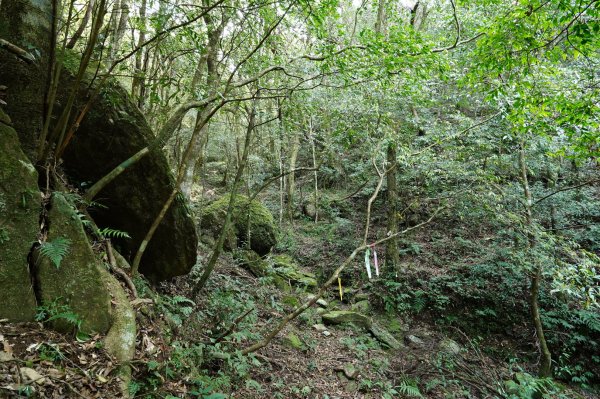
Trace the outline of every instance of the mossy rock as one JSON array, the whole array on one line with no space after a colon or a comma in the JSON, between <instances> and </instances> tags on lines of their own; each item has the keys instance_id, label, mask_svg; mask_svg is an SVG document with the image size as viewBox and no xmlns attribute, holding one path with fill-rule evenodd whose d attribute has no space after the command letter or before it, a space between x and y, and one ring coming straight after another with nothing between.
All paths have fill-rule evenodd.
<instances>
[{"instance_id":1,"label":"mossy rock","mask_svg":"<svg viewBox=\"0 0 600 399\"><path fill-rule=\"evenodd\" d=\"M276 243L276 231L273 217L269 210L257 200L250 201L248 197L241 195L236 195L234 199L233 212L233 223L226 239L225 248L231 250L237 246L242 247L249 242L249 248L263 256L269 253L271 249ZM209 231L214 238L218 237L220 233L227 214L231 195L227 194L207 206L202 210L200 218L200 228ZM248 241L248 232L250 236Z\"/></svg>"},{"instance_id":2,"label":"mossy rock","mask_svg":"<svg viewBox=\"0 0 600 399\"><path fill-rule=\"evenodd\" d=\"M90 110L83 119L76 133L63 154L64 168L72 183L81 185L84 189L96 182L122 162L149 145L155 140L155 135L144 116L127 92L116 80L108 79ZM132 238L113 240L115 246L130 263L152 224L175 187L175 180L165 156L160 148L152 148L149 153L106 186L94 200L106 207L91 207L90 212L100 228L106 227L127 232ZM140 263L140 272L153 283L189 273L196 262L198 242L195 223L185 197L177 195L155 232L145 251ZM87 84L92 75L88 73L77 97L76 107L81 109L88 99ZM61 87L72 88L74 77L66 68L61 75ZM66 103L65 97L70 90L59 91L57 112L61 112L60 105Z\"/></svg>"},{"instance_id":3,"label":"mossy rock","mask_svg":"<svg viewBox=\"0 0 600 399\"><path fill-rule=\"evenodd\" d=\"M290 256L286 255L277 255L272 257L273 267L275 273L285 280L290 282L291 285L307 288L313 288L317 287L317 281L314 274L303 270L298 266Z\"/></svg>"},{"instance_id":4,"label":"mossy rock","mask_svg":"<svg viewBox=\"0 0 600 399\"><path fill-rule=\"evenodd\" d=\"M0 109L0 169L0 319L8 319L12 321L33 321L36 311L36 301L29 272L28 257L31 248L37 237L41 199L37 184L37 172L22 150L16 132L7 124L11 120Z\"/></svg>"},{"instance_id":5,"label":"mossy rock","mask_svg":"<svg viewBox=\"0 0 600 399\"><path fill-rule=\"evenodd\" d=\"M401 349L403 346L401 342L396 339L393 335L384 328L376 323L371 323L369 330L373 335L376 338L382 343L389 347L393 349Z\"/></svg>"},{"instance_id":6,"label":"mossy rock","mask_svg":"<svg viewBox=\"0 0 600 399\"><path fill-rule=\"evenodd\" d=\"M111 299L106 282L102 275L104 266L93 252L83 228L82 224L74 209L61 193L56 192L52 195L50 210L48 214L49 226L47 241L52 242L58 238L68 239L70 243L68 247L68 251L61 261L58 267L53 264L47 256L38 255L36 265L36 277L39 287L40 298L44 306L58 300L63 304L68 305L71 310L83 320L81 327L83 331L103 333L107 332L111 324ZM54 325L58 330L66 330L66 325Z\"/></svg>"},{"instance_id":7,"label":"mossy rock","mask_svg":"<svg viewBox=\"0 0 600 399\"><path fill-rule=\"evenodd\" d=\"M366 300L362 300L353 304L352 303L351 310L356 311L362 313L369 313L371 309L370 307L370 303Z\"/></svg>"},{"instance_id":8,"label":"mossy rock","mask_svg":"<svg viewBox=\"0 0 600 399\"><path fill-rule=\"evenodd\" d=\"M283 339L284 344L289 347L298 350L303 350L307 349L305 344L295 333L291 332L286 335Z\"/></svg>"},{"instance_id":9,"label":"mossy rock","mask_svg":"<svg viewBox=\"0 0 600 399\"><path fill-rule=\"evenodd\" d=\"M371 319L367 316L357 312L351 311L331 311L321 315L323 322L328 325L335 325L346 324L351 323L364 328L369 329L372 324Z\"/></svg>"},{"instance_id":10,"label":"mossy rock","mask_svg":"<svg viewBox=\"0 0 600 399\"><path fill-rule=\"evenodd\" d=\"M269 266L268 262L255 252L251 250L240 250L235 252L234 257L240 264L244 268L251 272L254 276L259 277L263 277L269 274Z\"/></svg>"}]
</instances>

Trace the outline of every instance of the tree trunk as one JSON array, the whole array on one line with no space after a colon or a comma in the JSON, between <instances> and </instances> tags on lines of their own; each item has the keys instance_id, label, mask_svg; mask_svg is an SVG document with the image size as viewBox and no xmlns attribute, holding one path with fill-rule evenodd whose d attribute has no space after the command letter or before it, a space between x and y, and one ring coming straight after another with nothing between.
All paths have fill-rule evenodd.
<instances>
[{"instance_id":1,"label":"tree trunk","mask_svg":"<svg viewBox=\"0 0 600 399\"><path fill-rule=\"evenodd\" d=\"M530 278L530 307L532 319L536 333L541 358L538 373L539 377L545 378L552 376L551 354L548 348L544 333L543 325L540 316L539 305L538 301L540 282L542 278L542 267L536 259L531 259L535 262L533 272ZM525 226L527 230L528 246L528 252L532 252L537 243L535 232L533 230L533 215L532 210L533 204L533 200L528 181L527 167L525 159L525 146L522 141L519 153L519 163L521 182L525 199Z\"/></svg>"},{"instance_id":2,"label":"tree trunk","mask_svg":"<svg viewBox=\"0 0 600 399\"><path fill-rule=\"evenodd\" d=\"M398 195L396 163L396 148L394 143L389 143L387 150L387 168L391 169L387 172L387 194L386 198L387 206L387 227L388 235L395 235L398 231ZM392 238L386 242L386 269L395 271L397 274L399 271L400 259L399 255L398 242L398 238Z\"/></svg>"},{"instance_id":3,"label":"tree trunk","mask_svg":"<svg viewBox=\"0 0 600 399\"><path fill-rule=\"evenodd\" d=\"M286 196L286 216L289 221L293 222L295 210L295 173L290 173L287 175ZM292 141L289 155L288 170L294 170L296 167L296 163L299 150L300 146L300 139L299 134L294 134Z\"/></svg>"},{"instance_id":4,"label":"tree trunk","mask_svg":"<svg viewBox=\"0 0 600 399\"><path fill-rule=\"evenodd\" d=\"M219 43L225 26L224 19L219 25L215 26L213 19L208 13L204 18L208 33L208 42L205 56L202 56L196 70L193 82L193 87L194 91L201 78L203 66L202 61L206 62L206 85L208 94L211 95L215 94L219 85L219 77L217 68L218 64L218 58ZM183 181L181 183L181 190L188 199L193 185L196 168L203 162L201 154L204 147L208 139L208 124L204 120L210 116L211 111L210 107L205 107L197 116L192 137L197 137L192 144L192 151L190 161L187 163Z\"/></svg>"},{"instance_id":5,"label":"tree trunk","mask_svg":"<svg viewBox=\"0 0 600 399\"><path fill-rule=\"evenodd\" d=\"M134 76L132 82L132 96L139 101L143 83L145 78L143 75L142 67L144 54L147 50L141 49L136 53L135 58L135 67ZM146 25L146 16L147 0L142 0L140 8L140 19L142 26L139 32L137 47L140 48L146 39L145 37Z\"/></svg>"}]
</instances>

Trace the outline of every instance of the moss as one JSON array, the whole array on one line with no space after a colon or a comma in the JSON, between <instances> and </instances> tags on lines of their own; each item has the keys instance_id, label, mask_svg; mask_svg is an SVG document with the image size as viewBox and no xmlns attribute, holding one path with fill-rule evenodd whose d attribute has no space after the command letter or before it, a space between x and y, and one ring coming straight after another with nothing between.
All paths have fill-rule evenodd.
<instances>
[{"instance_id":1,"label":"moss","mask_svg":"<svg viewBox=\"0 0 600 399\"><path fill-rule=\"evenodd\" d=\"M28 256L37 235L40 207L40 198L37 183L37 173L22 150L15 130L4 123L0 122L0 288L0 319L6 318L12 321L33 321L37 307L28 267ZM10 120L0 109L0 121Z\"/></svg>"},{"instance_id":2,"label":"moss","mask_svg":"<svg viewBox=\"0 0 600 399\"><path fill-rule=\"evenodd\" d=\"M235 252L235 258L240 264L244 268L250 271L254 276L259 277L263 277L269 274L269 266L268 262L263 259L255 252L251 250L241 250Z\"/></svg>"},{"instance_id":3,"label":"moss","mask_svg":"<svg viewBox=\"0 0 600 399\"><path fill-rule=\"evenodd\" d=\"M317 286L317 281L314 274L302 270L289 255L277 255L272 257L273 265L275 273L295 286L299 286L307 288L313 288Z\"/></svg>"},{"instance_id":4,"label":"moss","mask_svg":"<svg viewBox=\"0 0 600 399\"><path fill-rule=\"evenodd\" d=\"M249 201L248 197L240 195L236 195L234 201L233 214L234 222L228 237L226 249L233 249L235 236L235 244L241 247L248 242L248 232L249 234L249 248L261 255L266 255L276 243L275 226L273 216L267 208L259 202L255 200ZM203 229L207 229L212 233L213 237L218 237L222 228L227 212L231 195L225 195L203 209L201 213L200 226Z\"/></svg>"},{"instance_id":5,"label":"moss","mask_svg":"<svg viewBox=\"0 0 600 399\"><path fill-rule=\"evenodd\" d=\"M300 304L300 302L298 298L292 295L284 295L282 298L282 303L283 303L293 308L295 308L299 306Z\"/></svg>"},{"instance_id":6,"label":"moss","mask_svg":"<svg viewBox=\"0 0 600 399\"><path fill-rule=\"evenodd\" d=\"M349 311L332 311L322 315L323 323L331 325L345 324L350 323L366 328L371 328L371 320L366 316L357 312Z\"/></svg>"},{"instance_id":7,"label":"moss","mask_svg":"<svg viewBox=\"0 0 600 399\"><path fill-rule=\"evenodd\" d=\"M304 343L295 333L291 332L284 337L284 344L289 347L294 348L292 349L302 350L306 349L306 347Z\"/></svg>"}]
</instances>

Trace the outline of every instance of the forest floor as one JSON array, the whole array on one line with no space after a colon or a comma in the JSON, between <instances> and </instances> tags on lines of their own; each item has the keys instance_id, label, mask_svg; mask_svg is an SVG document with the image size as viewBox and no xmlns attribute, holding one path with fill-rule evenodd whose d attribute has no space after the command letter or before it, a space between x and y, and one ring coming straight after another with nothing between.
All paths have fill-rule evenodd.
<instances>
[{"instance_id":1,"label":"forest floor","mask_svg":"<svg viewBox=\"0 0 600 399\"><path fill-rule=\"evenodd\" d=\"M324 295L325 303L315 305L290 323L264 348L249 357L241 357L238 351L255 342L309 295L310 291L297 288L284 292L267 279L255 277L236 263L231 253L223 253L213 276L193 308L188 300L195 277L195 273L152 288L142 281L136 281L140 296L153 300L139 309L135 359L132 363L133 377L130 391L135 398L248 398L309 398L313 399L388 398L526 398L510 393L511 384L525 386L533 370L524 363L506 361L506 354L532 351L530 345L502 335L472 336L425 313L422 317L386 311L382 282L368 280L359 261L343 274L344 299L340 301L337 286ZM119 378L115 376L116 362L105 353L99 336L82 339L53 332L39 323L11 324L0 321L0 397L78 398L119 398ZM282 232L282 238L275 251L291 255L304 269L315 273L322 282L351 250L361 225L358 215L356 220L336 220L317 223L300 219L294 227ZM352 324L323 326L321 316L325 310L358 310L382 326L402 344L392 350L363 328ZM406 266L417 276L443 275L446 260L452 256L448 243L439 238L437 254L444 262L417 262L422 258L405 253ZM411 238L412 253L436 253L431 240L432 230L444 231L444 226L431 226L426 234L416 233ZM546 390L546 398L598 398L594 394L557 384ZM209 251L201 245L199 254L201 263Z\"/></svg>"}]
</instances>

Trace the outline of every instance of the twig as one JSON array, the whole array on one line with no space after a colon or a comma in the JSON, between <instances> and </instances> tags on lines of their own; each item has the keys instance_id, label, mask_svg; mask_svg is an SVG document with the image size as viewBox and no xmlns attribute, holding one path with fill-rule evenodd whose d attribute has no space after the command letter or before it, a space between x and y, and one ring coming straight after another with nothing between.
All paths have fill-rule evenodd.
<instances>
[{"instance_id":1,"label":"twig","mask_svg":"<svg viewBox=\"0 0 600 399\"><path fill-rule=\"evenodd\" d=\"M225 332L221 334L215 339L214 343L217 343L221 341L226 337L232 333L240 322L249 314L250 314L252 310L255 310L251 307L245 312L236 318L231 325Z\"/></svg>"},{"instance_id":2,"label":"twig","mask_svg":"<svg viewBox=\"0 0 600 399\"><path fill-rule=\"evenodd\" d=\"M128 287L131 291L134 299L138 298L137 290L134 284L128 274L117 265L110 240L105 241L107 253L108 258L112 271L119 275L125 282Z\"/></svg>"},{"instance_id":3,"label":"twig","mask_svg":"<svg viewBox=\"0 0 600 399\"><path fill-rule=\"evenodd\" d=\"M567 187L553 192L535 201L532 206L536 206L539 203L550 197L562 192L582 187L586 185L592 184L598 182L600 182L600 179L595 179L588 181L572 186Z\"/></svg>"}]
</instances>

